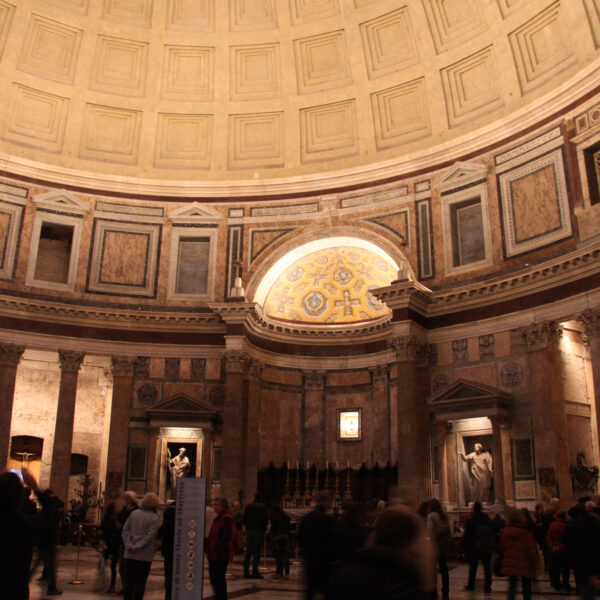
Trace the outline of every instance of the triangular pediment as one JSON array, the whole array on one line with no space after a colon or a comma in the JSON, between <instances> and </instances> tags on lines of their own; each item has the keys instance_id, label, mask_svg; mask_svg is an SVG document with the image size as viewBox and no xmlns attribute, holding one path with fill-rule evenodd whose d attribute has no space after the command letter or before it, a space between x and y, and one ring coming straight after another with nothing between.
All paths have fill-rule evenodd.
<instances>
[{"instance_id":1,"label":"triangular pediment","mask_svg":"<svg viewBox=\"0 0 600 600\"><path fill-rule=\"evenodd\" d=\"M78 215L85 215L90 209L90 205L79 198L74 194L65 190L52 191L37 195L32 198L36 208L68 213Z\"/></svg>"},{"instance_id":2,"label":"triangular pediment","mask_svg":"<svg viewBox=\"0 0 600 600\"><path fill-rule=\"evenodd\" d=\"M452 190L486 178L486 165L481 163L459 161L455 163L442 172L439 176L433 183L433 187L440 191Z\"/></svg>"},{"instance_id":3,"label":"triangular pediment","mask_svg":"<svg viewBox=\"0 0 600 600\"><path fill-rule=\"evenodd\" d=\"M194 202L172 211L168 215L169 220L175 223L185 224L206 223L216 223L224 219L223 215L218 211L198 202Z\"/></svg>"},{"instance_id":4,"label":"triangular pediment","mask_svg":"<svg viewBox=\"0 0 600 600\"><path fill-rule=\"evenodd\" d=\"M193 399L183 394L176 395L156 403L148 409L148 413L151 415L186 417L185 416L195 417L215 414L215 409L209 404Z\"/></svg>"},{"instance_id":5,"label":"triangular pediment","mask_svg":"<svg viewBox=\"0 0 600 600\"><path fill-rule=\"evenodd\" d=\"M428 399L428 404L432 413L460 413L471 412L474 416L481 411L491 414L500 414L510 409L513 399L511 395L499 389L477 382L459 379L435 394Z\"/></svg>"}]
</instances>

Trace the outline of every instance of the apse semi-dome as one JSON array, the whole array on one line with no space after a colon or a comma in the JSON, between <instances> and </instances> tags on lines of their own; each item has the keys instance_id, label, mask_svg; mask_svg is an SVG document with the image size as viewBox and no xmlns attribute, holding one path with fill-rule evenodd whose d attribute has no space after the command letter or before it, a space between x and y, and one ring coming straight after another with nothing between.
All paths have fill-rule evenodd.
<instances>
[{"instance_id":1,"label":"apse semi-dome","mask_svg":"<svg viewBox=\"0 0 600 600\"><path fill-rule=\"evenodd\" d=\"M9 171L64 184L150 194L212 196L287 193L376 181L467 155L555 113L596 86L600 27L597 4L591 0L404 0L401 4L395 0L135 0L0 0L0 79L3 89L3 109L0 113L0 159Z\"/></svg>"},{"instance_id":2,"label":"apse semi-dome","mask_svg":"<svg viewBox=\"0 0 600 600\"><path fill-rule=\"evenodd\" d=\"M389 285L396 276L396 266L386 257L376 253L369 249L356 246L334 246L308 254L292 263L281 273L268 292L264 305L264 313L271 318L300 322L331 324L345 324L382 318L389 314L389 309L370 293L370 289Z\"/></svg>"}]
</instances>

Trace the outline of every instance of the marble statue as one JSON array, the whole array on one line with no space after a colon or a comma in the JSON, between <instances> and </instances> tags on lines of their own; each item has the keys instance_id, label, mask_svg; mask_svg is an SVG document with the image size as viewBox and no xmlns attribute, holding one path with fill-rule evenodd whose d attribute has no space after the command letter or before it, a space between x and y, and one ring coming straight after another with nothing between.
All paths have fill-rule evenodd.
<instances>
[{"instance_id":1,"label":"marble statue","mask_svg":"<svg viewBox=\"0 0 600 600\"><path fill-rule=\"evenodd\" d=\"M168 459L168 466L170 474L170 483L172 492L174 495L176 488L178 479L186 477L189 477L191 466L189 459L186 455L186 448L180 448L178 455L171 459Z\"/></svg>"},{"instance_id":2,"label":"marble statue","mask_svg":"<svg viewBox=\"0 0 600 600\"><path fill-rule=\"evenodd\" d=\"M474 451L466 455L462 452L458 452L462 459L469 464L471 476L471 482L473 501L489 502L492 482L493 466L493 462L491 454L485 450L481 443L476 443L474 447Z\"/></svg>"}]
</instances>

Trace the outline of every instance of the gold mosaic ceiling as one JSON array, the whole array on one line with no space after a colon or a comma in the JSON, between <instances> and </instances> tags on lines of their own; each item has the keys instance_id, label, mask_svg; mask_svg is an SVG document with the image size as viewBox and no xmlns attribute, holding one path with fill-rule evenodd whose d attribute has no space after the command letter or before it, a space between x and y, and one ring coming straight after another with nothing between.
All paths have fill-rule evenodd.
<instances>
[{"instance_id":1,"label":"gold mosaic ceiling","mask_svg":"<svg viewBox=\"0 0 600 600\"><path fill-rule=\"evenodd\" d=\"M3 89L0 117L0 159L11 171L81 185L148 192L236 194L236 180L250 191L283 181L327 187L327 176L316 181L312 174L336 173L336 186L351 176L374 180L387 168L413 170L428 160L444 161L452 150L452 140L469 145L469 151L490 141L493 136L482 134L492 123L499 132L519 109L528 119L534 106L547 107L543 96L572 80L584 93L586 69L599 58L600 14L597 0L255 0L0 0L0 79Z\"/></svg>"},{"instance_id":2,"label":"gold mosaic ceiling","mask_svg":"<svg viewBox=\"0 0 600 600\"><path fill-rule=\"evenodd\" d=\"M388 285L396 276L396 271L389 261L369 250L363 248L342 246L328 248L311 253L299 259L285 269L269 290L264 305L264 312L272 318L303 322L316 323L339 324L376 319L388 314L390 309L370 294L369 289Z\"/></svg>"}]
</instances>

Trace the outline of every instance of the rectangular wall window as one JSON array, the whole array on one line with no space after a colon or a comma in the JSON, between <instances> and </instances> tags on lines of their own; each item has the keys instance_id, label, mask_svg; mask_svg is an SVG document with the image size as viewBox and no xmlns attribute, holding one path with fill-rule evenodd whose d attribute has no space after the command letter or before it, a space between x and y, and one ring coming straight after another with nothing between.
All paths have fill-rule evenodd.
<instances>
[{"instance_id":1,"label":"rectangular wall window","mask_svg":"<svg viewBox=\"0 0 600 600\"><path fill-rule=\"evenodd\" d=\"M584 151L585 162L587 178L588 182L590 203L593 205L600 203L600 141Z\"/></svg>"},{"instance_id":2,"label":"rectangular wall window","mask_svg":"<svg viewBox=\"0 0 600 600\"><path fill-rule=\"evenodd\" d=\"M206 295L208 291L208 282L210 247L210 238L206 237L189 238L183 237L179 239L179 247L177 273L176 294L183 294Z\"/></svg>"},{"instance_id":3,"label":"rectangular wall window","mask_svg":"<svg viewBox=\"0 0 600 600\"><path fill-rule=\"evenodd\" d=\"M69 280L69 272L73 242L74 228L71 226L44 222L41 226L35 270L34 276L36 280L58 283L67 284Z\"/></svg>"},{"instance_id":4,"label":"rectangular wall window","mask_svg":"<svg viewBox=\"0 0 600 600\"><path fill-rule=\"evenodd\" d=\"M459 203L453 204L450 209L452 235L453 267L471 264L485 259L485 245L481 205L480 198L474 198Z\"/></svg>"}]
</instances>

